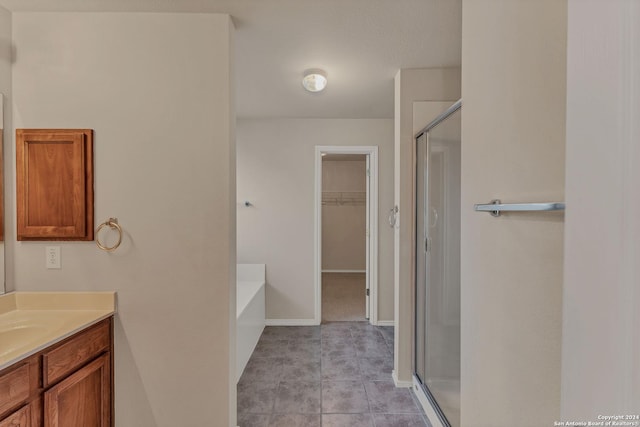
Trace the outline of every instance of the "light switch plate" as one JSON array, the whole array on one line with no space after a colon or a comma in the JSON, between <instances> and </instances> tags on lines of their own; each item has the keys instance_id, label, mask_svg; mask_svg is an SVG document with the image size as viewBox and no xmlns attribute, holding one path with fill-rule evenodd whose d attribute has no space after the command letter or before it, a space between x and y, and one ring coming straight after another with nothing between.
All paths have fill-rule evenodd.
<instances>
[{"instance_id":1,"label":"light switch plate","mask_svg":"<svg viewBox=\"0 0 640 427\"><path fill-rule=\"evenodd\" d=\"M46 260L45 264L47 269L61 269L60 246L48 246L45 248Z\"/></svg>"}]
</instances>

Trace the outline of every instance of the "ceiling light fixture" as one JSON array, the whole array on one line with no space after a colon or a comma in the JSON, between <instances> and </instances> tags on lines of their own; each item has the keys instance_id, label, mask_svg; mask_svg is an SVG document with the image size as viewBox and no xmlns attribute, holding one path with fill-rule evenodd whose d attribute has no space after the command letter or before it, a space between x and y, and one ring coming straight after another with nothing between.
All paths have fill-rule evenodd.
<instances>
[{"instance_id":1,"label":"ceiling light fixture","mask_svg":"<svg viewBox=\"0 0 640 427\"><path fill-rule=\"evenodd\" d=\"M320 92L326 87L327 83L327 76L325 71L318 69L311 69L304 72L304 76L302 80L303 87L310 92Z\"/></svg>"}]
</instances>

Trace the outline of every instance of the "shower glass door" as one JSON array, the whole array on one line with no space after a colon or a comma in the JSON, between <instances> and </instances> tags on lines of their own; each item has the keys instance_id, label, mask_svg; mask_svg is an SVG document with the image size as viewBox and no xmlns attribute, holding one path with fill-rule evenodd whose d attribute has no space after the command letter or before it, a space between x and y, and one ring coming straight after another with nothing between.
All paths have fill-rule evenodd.
<instances>
[{"instance_id":1,"label":"shower glass door","mask_svg":"<svg viewBox=\"0 0 640 427\"><path fill-rule=\"evenodd\" d=\"M460 160L461 112L458 108L444 119L427 128L416 140L416 262L415 315L416 327L414 368L416 380L422 385L422 389L443 424L455 427L460 426Z\"/></svg>"}]
</instances>

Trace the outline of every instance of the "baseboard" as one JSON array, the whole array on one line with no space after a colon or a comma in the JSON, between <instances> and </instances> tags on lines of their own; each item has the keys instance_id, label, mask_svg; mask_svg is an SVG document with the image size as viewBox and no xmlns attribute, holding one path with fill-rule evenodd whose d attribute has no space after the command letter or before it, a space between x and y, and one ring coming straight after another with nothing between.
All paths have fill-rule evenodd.
<instances>
[{"instance_id":1,"label":"baseboard","mask_svg":"<svg viewBox=\"0 0 640 427\"><path fill-rule=\"evenodd\" d=\"M413 387L413 381L400 381L397 376L397 375L394 369L392 372L392 377L396 387L401 388L409 388Z\"/></svg>"},{"instance_id":2,"label":"baseboard","mask_svg":"<svg viewBox=\"0 0 640 427\"><path fill-rule=\"evenodd\" d=\"M320 324L314 319L265 319L266 326L317 326Z\"/></svg>"},{"instance_id":3,"label":"baseboard","mask_svg":"<svg viewBox=\"0 0 640 427\"><path fill-rule=\"evenodd\" d=\"M396 323L392 320L378 320L377 322L377 326L389 326L393 327L395 324Z\"/></svg>"}]
</instances>

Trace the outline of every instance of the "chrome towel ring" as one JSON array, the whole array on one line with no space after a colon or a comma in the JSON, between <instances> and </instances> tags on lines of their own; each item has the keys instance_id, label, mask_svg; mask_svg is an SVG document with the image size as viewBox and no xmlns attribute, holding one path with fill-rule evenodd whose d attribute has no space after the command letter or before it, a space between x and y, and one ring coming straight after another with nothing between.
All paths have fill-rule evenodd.
<instances>
[{"instance_id":1,"label":"chrome towel ring","mask_svg":"<svg viewBox=\"0 0 640 427\"><path fill-rule=\"evenodd\" d=\"M108 252L112 252L116 250L120 246L122 239L123 231L121 227L118 223L117 218L111 218L99 225L96 231L96 244L100 249ZM107 226L118 231L118 239L116 243L112 246L108 247L104 245L100 242L99 235L100 231Z\"/></svg>"}]
</instances>

